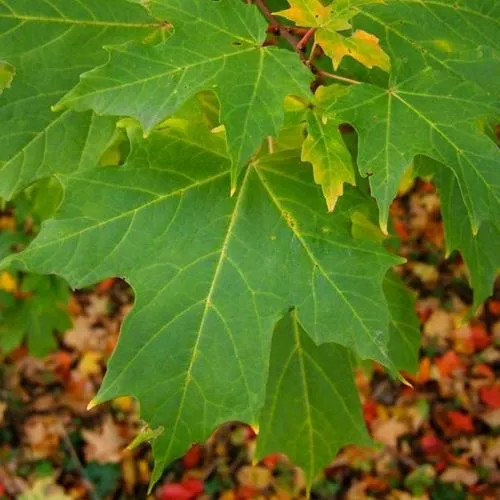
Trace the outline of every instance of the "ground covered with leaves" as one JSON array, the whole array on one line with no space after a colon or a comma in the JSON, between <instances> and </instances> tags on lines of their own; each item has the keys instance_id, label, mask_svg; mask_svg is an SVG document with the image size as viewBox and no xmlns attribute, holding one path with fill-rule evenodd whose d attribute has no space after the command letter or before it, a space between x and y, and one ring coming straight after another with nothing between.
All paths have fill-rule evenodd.
<instances>
[{"instance_id":1,"label":"ground covered with leaves","mask_svg":"<svg viewBox=\"0 0 500 500\"><path fill-rule=\"evenodd\" d=\"M312 498L467 499L495 499L500 487L500 385L497 378L500 367L500 288L472 317L468 316L472 298L465 267L458 253L445 257L439 200L432 184L420 180L404 189L391 208L393 228L400 238L394 248L409 261L398 270L417 295L417 311L422 323L423 340L418 374L407 377L413 388L389 379L378 366L361 366L356 374L366 422L377 445L373 448L346 447L317 480L311 493ZM134 401L126 397L90 410L85 409L101 383L107 361L117 342L121 322L131 307L133 297L126 285L118 280L108 280L92 288L76 292L68 301L73 325L58 337L53 352L41 358L30 355L26 346L19 347L3 360L0 376L0 498L43 499L146 498L152 463L149 447L143 444L131 450L126 448L143 428ZM168 467L151 497L167 500L220 498L226 500L262 498L287 499L306 497L302 473L282 455L267 456L261 463L253 464L252 455L256 437L255 429L235 422L219 428L207 443L194 445L184 456ZM26 233L27 227L12 210L3 210L0 220L3 233ZM30 295L7 272L0 275L0 288L21 302Z\"/></svg>"}]
</instances>

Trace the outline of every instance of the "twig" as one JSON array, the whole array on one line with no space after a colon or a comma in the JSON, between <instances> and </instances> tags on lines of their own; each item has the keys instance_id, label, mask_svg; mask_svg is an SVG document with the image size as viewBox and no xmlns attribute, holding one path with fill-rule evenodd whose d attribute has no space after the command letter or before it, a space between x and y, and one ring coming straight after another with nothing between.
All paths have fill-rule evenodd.
<instances>
[{"instance_id":1,"label":"twig","mask_svg":"<svg viewBox=\"0 0 500 500\"><path fill-rule=\"evenodd\" d=\"M273 29L285 40L291 45L295 52L297 52L302 60L305 60L305 56L301 49L298 46L298 40L286 29L279 24L272 14L270 10L264 2L264 0L255 0L255 3L260 10L264 16L268 21Z\"/></svg>"},{"instance_id":2,"label":"twig","mask_svg":"<svg viewBox=\"0 0 500 500\"><path fill-rule=\"evenodd\" d=\"M310 28L301 39L297 44L297 48L301 50L305 47L310 39L314 34L316 30L316 28Z\"/></svg>"},{"instance_id":3,"label":"twig","mask_svg":"<svg viewBox=\"0 0 500 500\"><path fill-rule=\"evenodd\" d=\"M299 56L304 64L314 73L319 76L321 76L352 84L359 84L361 82L345 77L340 76L335 74L320 70L313 66L312 61L314 56L314 52L316 48L316 42L314 41L310 56L307 60L303 49L314 34L317 28L309 28L299 41L291 33L289 27L282 26L275 18L265 3L265 0L254 0L256 5L270 24L270 29L281 36L285 40L289 43L294 50Z\"/></svg>"},{"instance_id":4,"label":"twig","mask_svg":"<svg viewBox=\"0 0 500 500\"><path fill-rule=\"evenodd\" d=\"M68 435L62 423L59 423L60 431L63 441L65 447L70 455L78 470L81 476L88 485L88 493L91 500L101 500L99 496L93 491L93 484L87 475L80 460Z\"/></svg>"},{"instance_id":5,"label":"twig","mask_svg":"<svg viewBox=\"0 0 500 500\"><path fill-rule=\"evenodd\" d=\"M255 3L269 22L273 25L279 26L276 20L272 14L270 10L265 4L263 0L255 0Z\"/></svg>"},{"instance_id":6,"label":"twig","mask_svg":"<svg viewBox=\"0 0 500 500\"><path fill-rule=\"evenodd\" d=\"M349 78L338 75L328 72L321 70L317 70L316 73L317 75L347 83L354 84L358 84L362 83L362 82Z\"/></svg>"}]
</instances>

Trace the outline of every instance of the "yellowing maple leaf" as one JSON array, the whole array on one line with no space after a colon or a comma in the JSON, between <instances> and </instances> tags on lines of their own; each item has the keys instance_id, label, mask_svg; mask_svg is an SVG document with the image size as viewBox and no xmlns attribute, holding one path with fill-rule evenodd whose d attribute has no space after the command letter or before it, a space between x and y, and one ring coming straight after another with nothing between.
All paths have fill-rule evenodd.
<instances>
[{"instance_id":1,"label":"yellowing maple leaf","mask_svg":"<svg viewBox=\"0 0 500 500\"><path fill-rule=\"evenodd\" d=\"M15 279L9 272L5 271L1 273L0 274L0 290L3 290L10 293L14 293L17 289L17 283Z\"/></svg>"},{"instance_id":2,"label":"yellowing maple leaf","mask_svg":"<svg viewBox=\"0 0 500 500\"><path fill-rule=\"evenodd\" d=\"M287 0L291 8L274 13L294 22L298 25L316 28L316 42L332 60L335 69L339 66L344 56L349 55L369 68L377 66L386 71L390 68L390 60L388 56L379 45L378 37L361 30L356 30L350 37L338 33L352 29L349 19L355 15L357 6L367 2L367 0L346 0L333 3L327 6L323 5L319 0Z\"/></svg>"}]
</instances>

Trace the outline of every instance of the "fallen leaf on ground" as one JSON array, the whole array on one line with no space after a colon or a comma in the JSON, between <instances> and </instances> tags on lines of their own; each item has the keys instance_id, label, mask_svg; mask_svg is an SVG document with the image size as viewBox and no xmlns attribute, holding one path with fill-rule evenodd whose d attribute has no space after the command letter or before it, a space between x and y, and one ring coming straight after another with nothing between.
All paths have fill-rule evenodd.
<instances>
[{"instance_id":1,"label":"fallen leaf on ground","mask_svg":"<svg viewBox=\"0 0 500 500\"><path fill-rule=\"evenodd\" d=\"M479 479L478 474L472 470L464 468L458 467L449 467L440 477L441 482L456 482L467 486L471 486L477 483Z\"/></svg>"},{"instance_id":2,"label":"fallen leaf on ground","mask_svg":"<svg viewBox=\"0 0 500 500\"><path fill-rule=\"evenodd\" d=\"M82 435L86 443L85 450L85 455L87 462L95 461L99 463L118 463L121 459L121 452L125 441L119 433L116 425L110 416L107 416L102 425L102 429L98 431L83 430Z\"/></svg>"},{"instance_id":3,"label":"fallen leaf on ground","mask_svg":"<svg viewBox=\"0 0 500 500\"><path fill-rule=\"evenodd\" d=\"M101 352L95 351L89 351L84 353L78 365L78 369L81 374L85 376L100 375L102 370L101 361L103 356Z\"/></svg>"},{"instance_id":4,"label":"fallen leaf on ground","mask_svg":"<svg viewBox=\"0 0 500 500\"><path fill-rule=\"evenodd\" d=\"M392 418L387 421L380 424L374 424L373 437L376 441L379 441L385 444L385 445L395 447L397 443L398 438L408 432L408 425L401 421L396 418Z\"/></svg>"}]
</instances>

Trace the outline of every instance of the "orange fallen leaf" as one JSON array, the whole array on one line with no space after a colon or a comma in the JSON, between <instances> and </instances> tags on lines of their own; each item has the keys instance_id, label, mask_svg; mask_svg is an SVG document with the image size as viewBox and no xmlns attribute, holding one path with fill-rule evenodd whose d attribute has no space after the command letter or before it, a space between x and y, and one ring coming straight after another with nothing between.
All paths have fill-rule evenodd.
<instances>
[{"instance_id":1,"label":"orange fallen leaf","mask_svg":"<svg viewBox=\"0 0 500 500\"><path fill-rule=\"evenodd\" d=\"M440 374L443 377L449 377L457 371L462 368L462 362L458 355L453 351L448 351L448 352L438 359L437 358L436 364Z\"/></svg>"},{"instance_id":2,"label":"orange fallen leaf","mask_svg":"<svg viewBox=\"0 0 500 500\"><path fill-rule=\"evenodd\" d=\"M491 338L487 332L484 324L480 323L480 324L471 325L471 339L473 344L476 351L481 351L487 348L491 343Z\"/></svg>"}]
</instances>

